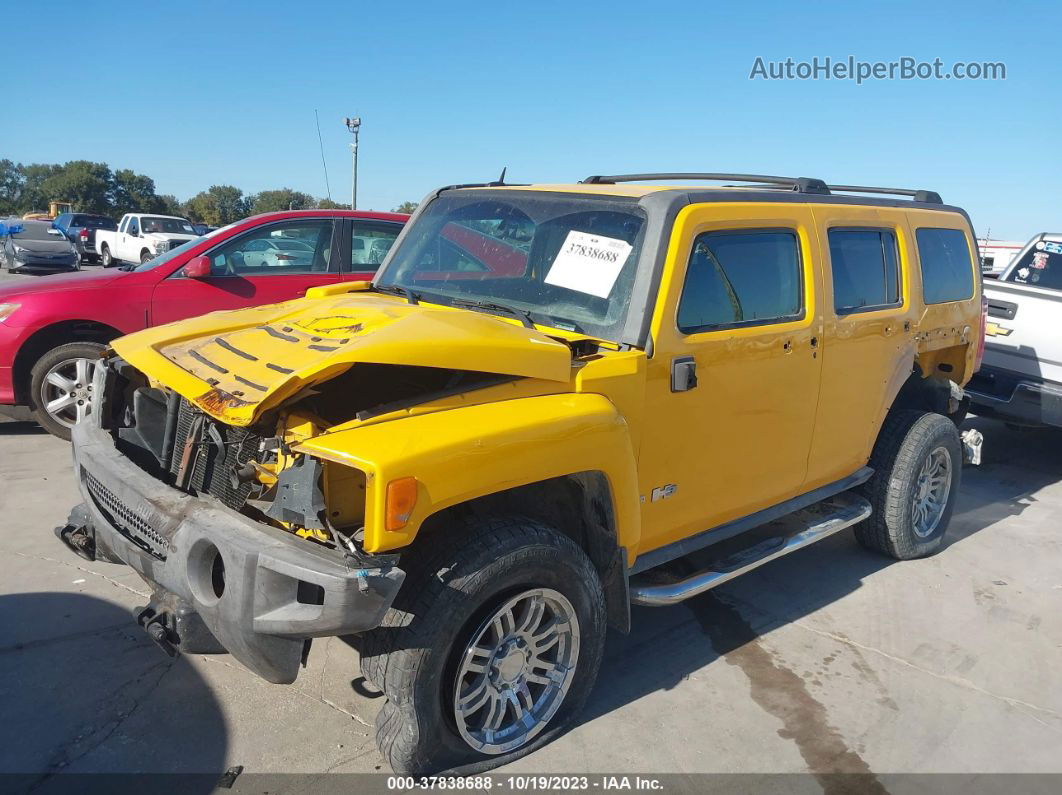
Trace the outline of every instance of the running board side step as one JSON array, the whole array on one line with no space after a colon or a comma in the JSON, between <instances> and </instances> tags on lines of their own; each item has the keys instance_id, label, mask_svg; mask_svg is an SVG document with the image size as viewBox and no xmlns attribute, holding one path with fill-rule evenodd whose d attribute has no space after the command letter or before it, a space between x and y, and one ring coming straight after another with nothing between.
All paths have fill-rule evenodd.
<instances>
[{"instance_id":1,"label":"running board side step","mask_svg":"<svg viewBox=\"0 0 1062 795\"><path fill-rule=\"evenodd\" d=\"M632 604L647 606L669 606L693 597L755 569L773 560L801 549L862 521L872 514L871 504L861 496L849 492L841 494L805 509L794 512L764 526L778 533L753 546L718 562L710 568L676 582L639 584L637 576L630 581L630 600Z\"/></svg>"}]
</instances>

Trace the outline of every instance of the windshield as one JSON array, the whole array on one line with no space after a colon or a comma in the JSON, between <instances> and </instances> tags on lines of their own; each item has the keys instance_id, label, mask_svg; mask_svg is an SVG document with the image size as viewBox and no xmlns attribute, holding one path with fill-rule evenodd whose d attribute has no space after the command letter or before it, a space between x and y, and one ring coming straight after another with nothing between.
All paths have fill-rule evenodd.
<instances>
[{"instance_id":1,"label":"windshield","mask_svg":"<svg viewBox=\"0 0 1062 795\"><path fill-rule=\"evenodd\" d=\"M646 218L635 201L608 197L501 191L447 193L431 203L409 230L374 283L380 287L398 286L416 293L425 301L493 303L528 314L534 322L608 339L617 339L627 311Z\"/></svg>"},{"instance_id":2,"label":"windshield","mask_svg":"<svg viewBox=\"0 0 1062 795\"><path fill-rule=\"evenodd\" d=\"M173 218L145 216L141 218L141 233L148 233L196 234L195 230L190 222L182 219Z\"/></svg>"},{"instance_id":3,"label":"windshield","mask_svg":"<svg viewBox=\"0 0 1062 795\"><path fill-rule=\"evenodd\" d=\"M1012 266L1006 280L1007 281L1053 289L1062 289L1062 242L1039 241Z\"/></svg>"},{"instance_id":4,"label":"windshield","mask_svg":"<svg viewBox=\"0 0 1062 795\"><path fill-rule=\"evenodd\" d=\"M51 222L25 220L11 222L7 230L11 237L18 240L29 241L66 241L65 237L57 230L51 232L53 228Z\"/></svg>"},{"instance_id":5,"label":"windshield","mask_svg":"<svg viewBox=\"0 0 1062 795\"><path fill-rule=\"evenodd\" d=\"M272 246L273 247L280 250L296 250L313 252L313 247L303 242L295 240L275 240L269 241Z\"/></svg>"},{"instance_id":6,"label":"windshield","mask_svg":"<svg viewBox=\"0 0 1062 795\"><path fill-rule=\"evenodd\" d=\"M92 216L80 215L74 217L70 224L71 227L91 228L100 229L117 230L117 223L112 219L100 216Z\"/></svg>"}]
</instances>

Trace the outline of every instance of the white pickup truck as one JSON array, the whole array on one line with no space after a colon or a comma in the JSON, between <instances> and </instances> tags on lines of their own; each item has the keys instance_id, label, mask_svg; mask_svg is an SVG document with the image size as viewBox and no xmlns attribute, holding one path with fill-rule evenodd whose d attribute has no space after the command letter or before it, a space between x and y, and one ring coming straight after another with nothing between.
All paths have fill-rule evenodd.
<instances>
[{"instance_id":1,"label":"white pickup truck","mask_svg":"<svg viewBox=\"0 0 1062 795\"><path fill-rule=\"evenodd\" d=\"M95 237L95 248L105 268L125 262L142 263L198 237L190 221L179 217L151 214L131 213L123 216L116 231L98 230Z\"/></svg>"},{"instance_id":2,"label":"white pickup truck","mask_svg":"<svg viewBox=\"0 0 1062 795\"><path fill-rule=\"evenodd\" d=\"M988 302L984 358L981 368L965 388L975 413L998 417L1014 424L1036 426L1062 426L1062 234L1040 233L1028 242L997 281L984 281L984 293Z\"/></svg>"}]
</instances>

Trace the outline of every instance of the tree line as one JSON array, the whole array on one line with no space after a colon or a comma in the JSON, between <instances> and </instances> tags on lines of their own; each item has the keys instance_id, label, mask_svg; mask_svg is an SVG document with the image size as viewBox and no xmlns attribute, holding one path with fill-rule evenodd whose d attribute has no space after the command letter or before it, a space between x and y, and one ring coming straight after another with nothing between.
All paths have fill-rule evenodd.
<instances>
[{"instance_id":1,"label":"tree line","mask_svg":"<svg viewBox=\"0 0 1062 795\"><path fill-rule=\"evenodd\" d=\"M157 194L153 179L129 169L111 169L107 164L82 160L70 161L64 164L23 164L0 158L0 216L21 215L28 212L48 210L49 201L72 201L75 211L105 215L117 218L128 212L143 212L182 216L198 222L216 226L224 225L249 215L287 209L342 208L346 205L288 188L280 188L247 195L237 187L229 185L214 185L183 202L168 194ZM417 203L404 202L395 212L412 212Z\"/></svg>"}]
</instances>

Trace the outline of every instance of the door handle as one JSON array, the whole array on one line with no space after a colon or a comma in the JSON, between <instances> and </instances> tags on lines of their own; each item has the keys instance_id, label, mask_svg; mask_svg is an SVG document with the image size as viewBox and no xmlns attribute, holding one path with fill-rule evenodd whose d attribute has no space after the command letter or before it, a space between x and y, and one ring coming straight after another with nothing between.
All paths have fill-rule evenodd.
<instances>
[{"instance_id":1,"label":"door handle","mask_svg":"<svg viewBox=\"0 0 1062 795\"><path fill-rule=\"evenodd\" d=\"M696 363L695 359L691 355L686 357L678 357L672 360L671 369L671 392L677 392L689 391L697 386Z\"/></svg>"}]
</instances>

